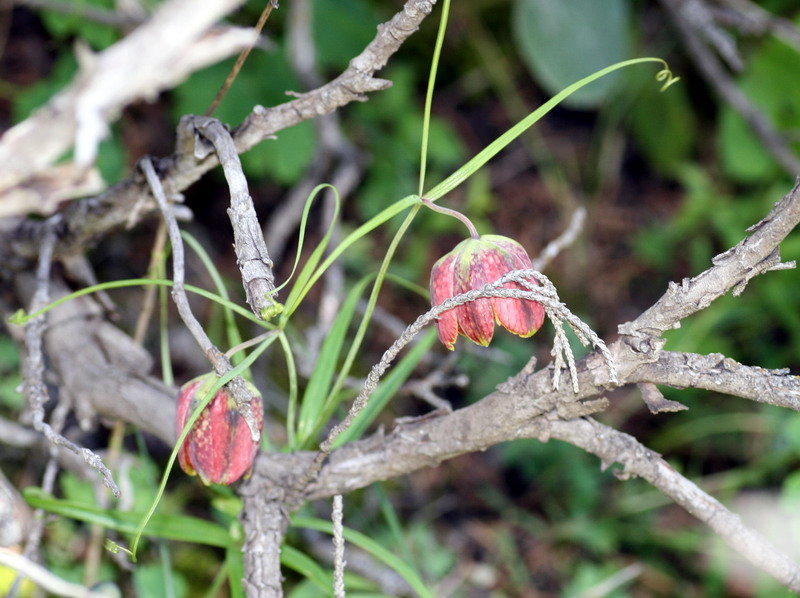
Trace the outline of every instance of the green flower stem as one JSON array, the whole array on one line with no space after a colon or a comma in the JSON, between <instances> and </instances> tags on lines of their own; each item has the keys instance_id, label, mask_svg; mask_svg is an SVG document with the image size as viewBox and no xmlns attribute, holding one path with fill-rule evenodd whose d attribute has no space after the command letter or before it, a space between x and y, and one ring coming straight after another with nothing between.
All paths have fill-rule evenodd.
<instances>
[{"instance_id":1,"label":"green flower stem","mask_svg":"<svg viewBox=\"0 0 800 598\"><path fill-rule=\"evenodd\" d=\"M326 423L338 406L336 398L343 386L345 380L348 375L367 330L369 324L389 266L396 250L401 240L422 205L417 203L411 210L395 235L385 255L375 281L363 316L338 377L326 399L322 417L317 420L321 424ZM310 437L313 438L317 431L316 429Z\"/></svg>"},{"instance_id":2,"label":"green flower stem","mask_svg":"<svg viewBox=\"0 0 800 598\"><path fill-rule=\"evenodd\" d=\"M468 228L470 235L473 239L479 239L480 235L474 225L467 216L462 213L452 209L438 206L431 201L425 198L422 198L422 202L429 208L440 213L449 215L458 219Z\"/></svg>"},{"instance_id":3,"label":"green flower stem","mask_svg":"<svg viewBox=\"0 0 800 598\"><path fill-rule=\"evenodd\" d=\"M424 188L424 183L426 172L427 152L428 148L430 121L431 109L433 98L433 94L440 56L448 20L450 7L450 0L444 0L442 7L442 12L438 31L433 53L426 92L426 96L423 119L420 165L419 184L418 194L422 195Z\"/></svg>"}]
</instances>

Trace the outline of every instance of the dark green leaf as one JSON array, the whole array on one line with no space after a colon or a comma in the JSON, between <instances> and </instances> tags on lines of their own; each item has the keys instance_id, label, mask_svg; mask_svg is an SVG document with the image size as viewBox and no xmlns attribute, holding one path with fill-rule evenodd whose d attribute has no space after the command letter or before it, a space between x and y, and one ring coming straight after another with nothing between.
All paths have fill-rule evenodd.
<instances>
[{"instance_id":1,"label":"dark green leaf","mask_svg":"<svg viewBox=\"0 0 800 598\"><path fill-rule=\"evenodd\" d=\"M577 80L605 67L630 57L629 30L629 8L627 0L515 0L512 13L512 29L517 47L524 61L539 84L552 96ZM619 80L618 72L595 82L564 100L564 105L576 108L591 109L601 104L614 89Z\"/></svg>"}]
</instances>

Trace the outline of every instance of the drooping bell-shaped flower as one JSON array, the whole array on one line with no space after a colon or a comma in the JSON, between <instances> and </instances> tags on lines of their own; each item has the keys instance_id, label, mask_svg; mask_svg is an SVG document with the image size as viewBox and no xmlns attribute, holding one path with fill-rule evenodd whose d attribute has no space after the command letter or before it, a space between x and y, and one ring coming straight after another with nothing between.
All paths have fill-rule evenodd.
<instances>
[{"instance_id":1,"label":"drooping bell-shaped flower","mask_svg":"<svg viewBox=\"0 0 800 598\"><path fill-rule=\"evenodd\" d=\"M231 484L243 476L249 474L258 450L258 443L253 441L248 424L238 411L235 402L224 386L215 395L196 420L179 451L178 460L183 471L190 475L198 475L204 483ZM176 423L176 435L180 434L191 415L217 379L214 374L207 374L187 382L182 388L178 399ZM260 395L253 385L245 383L251 395L250 405L260 431L263 419L263 409Z\"/></svg>"},{"instance_id":2,"label":"drooping bell-shaped flower","mask_svg":"<svg viewBox=\"0 0 800 598\"><path fill-rule=\"evenodd\" d=\"M500 235L483 235L477 238L469 238L460 243L433 266L430 283L432 302L435 306L452 297L494 282L512 270L532 269L531 261L524 248L514 240ZM495 323L524 338L532 336L542 325L544 318L544 309L538 302L526 299L502 298L490 297L468 302L442 313L436 322L439 338L448 349L452 350L460 333L479 345L486 346L492 341ZM503 287L513 289L523 289L517 282L507 282Z\"/></svg>"}]
</instances>

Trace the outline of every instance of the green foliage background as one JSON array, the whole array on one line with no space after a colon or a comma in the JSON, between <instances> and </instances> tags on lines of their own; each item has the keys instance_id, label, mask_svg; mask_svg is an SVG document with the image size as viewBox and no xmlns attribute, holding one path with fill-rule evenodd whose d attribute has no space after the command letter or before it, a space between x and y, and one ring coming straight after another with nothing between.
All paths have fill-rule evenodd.
<instances>
[{"instance_id":1,"label":"green foliage background","mask_svg":"<svg viewBox=\"0 0 800 598\"><path fill-rule=\"evenodd\" d=\"M715 97L676 41L677 35L654 3L614 0L601 8L595 0L475 0L454 4L440 66L429 144L428 183L438 182L563 86L617 60L641 56L663 56L683 81L660 94L648 69L623 71L586 89L523 136L442 203L463 210L481 229L517 238L533 255L562 230L577 204L590 211L585 233L548 271L567 303L607 339L660 296L669 282L704 271L714 256L737 242L794 183L735 112ZM636 573L603 596L781 596L787 593L759 573L747 582L734 577L729 553L715 546L710 534L642 481L619 482L592 457L564 444L521 440L347 496L345 521L394 555L437 596L577 596L623 570ZM635 435L701 486L729 504L756 493L790 512L800 499L800 415L704 391L661 389L690 408L686 413L649 415L633 388L614 393L602 421ZM394 87L339 112L342 130L365 161L361 184L342 204L344 234L416 190L424 94L436 26L431 17L381 73ZM667 349L703 353L720 352L744 363L796 371L800 362L799 273L787 270L754 279L740 298L725 297L669 334ZM166 517L190 514L231 531L231 547L153 539L144 548L140 563L130 575L106 559L99 574L138 596L239 595L219 577L224 563L236 560L238 498L228 489L199 487L194 479L174 479L158 511ZM99 167L110 184L128 175L140 154L131 153L131 138L144 136L144 151L164 152L180 115L203 112L233 63L228 61L201 71L153 103L128 109L102 149ZM737 40L747 68L736 76L737 86L789 137L800 124L800 52L783 41L765 36ZM76 75L72 44L80 38L99 51L120 38L118 30L55 12L37 12L31 29L46 44L49 67L36 81L7 88L8 121L22 119ZM339 73L374 35L374 28L400 6L374 0L312 0L317 64L325 81ZM314 123L302 123L242 156L260 216L267 219L311 166L318 143ZM216 115L235 127L255 104L276 105L303 87L287 61L286 6L267 22L270 50L254 52ZM525 363L533 350L547 364L552 333L545 330L528 342L502 335L487 352L461 342L454 368L470 377L469 386L440 389L456 408L479 399ZM404 280L425 287L431 263L464 237L460 223L439 215L423 212L398 251L389 272ZM325 596L326 563L312 549L321 542L312 517L326 517L324 504L305 508L306 527L292 527L284 554L289 596ZM198 218L194 227L226 281L236 280L227 237L217 232L224 191L219 175L186 194ZM62 516L48 526L44 554L52 571L79 582L83 576L81 553L89 534L87 524ZM154 493L166 455L132 430L125 448L136 460L134 511L143 512ZM92 257L102 279L143 275L148 241L133 239L129 248L105 242ZM349 288L376 269L396 223L359 242L343 259ZM0 411L9 418L20 412L18 358L12 342L0 337ZM257 374L274 420L281 421L287 411L288 375L274 361ZM399 285L389 284L379 304L407 323L426 309L426 301ZM352 370L363 376L392 338L374 326ZM66 473L59 480L59 500L94 505L91 487ZM377 421L426 412L417 400L386 394L388 405ZM353 595L390 594L354 570L347 581ZM762 6L790 20L800 17L793 2L762 2ZM251 1L232 19L239 24L254 24L263 3ZM800 237L793 235L782 245L784 261L800 256ZM130 325L134 300L120 291L117 298ZM24 459L9 454L8 464L23 479ZM180 380L193 374L191 364L176 363ZM300 317L313 318L315 296L310 297ZM226 333L218 317L209 330L221 339ZM447 356L431 347L429 360L438 365ZM799 538L796 517L784 523ZM113 2L84 1L110 9Z\"/></svg>"}]
</instances>

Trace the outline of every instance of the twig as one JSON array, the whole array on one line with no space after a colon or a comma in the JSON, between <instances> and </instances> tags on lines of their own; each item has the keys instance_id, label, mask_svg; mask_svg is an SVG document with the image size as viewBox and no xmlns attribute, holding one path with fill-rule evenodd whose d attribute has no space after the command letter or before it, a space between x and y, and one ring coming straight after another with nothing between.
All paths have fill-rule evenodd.
<instances>
[{"instance_id":1,"label":"twig","mask_svg":"<svg viewBox=\"0 0 800 598\"><path fill-rule=\"evenodd\" d=\"M345 555L345 545L343 523L343 499L341 495L335 495L333 498L332 517L334 557L334 571L333 588L334 598L345 598L345 587L344 576L346 564Z\"/></svg>"},{"instance_id":2,"label":"twig","mask_svg":"<svg viewBox=\"0 0 800 598\"><path fill-rule=\"evenodd\" d=\"M0 177L0 190L8 190L18 183L50 166L74 144L75 162L80 170L89 166L95 160L98 144L107 132L107 123L115 118L124 106L142 97L152 97L160 90L171 87L190 73L227 56L252 41L252 31L230 30L223 32L210 32L209 28L220 18L240 4L243 0L223 0L199 4L193 0L169 0L162 4L148 21L114 45L93 57L92 62L71 84L53 98L46 108L38 110L28 119L8 130L0 139L0 163L4 164Z\"/></svg>"},{"instance_id":3,"label":"twig","mask_svg":"<svg viewBox=\"0 0 800 598\"><path fill-rule=\"evenodd\" d=\"M155 302L158 290L155 285L151 285L144 288L144 296L141 302L141 309L137 317L133 339L138 344L143 344L145 339L148 324L155 308ZM162 258L164 250L166 246L167 232L163 218L159 223L153 243L151 251L151 256L147 271L150 278L154 278L158 264Z\"/></svg>"},{"instance_id":4,"label":"twig","mask_svg":"<svg viewBox=\"0 0 800 598\"><path fill-rule=\"evenodd\" d=\"M537 257L532 260L532 268L540 272L546 269L550 262L554 259L566 248L573 244L582 230L585 222L586 214L586 209L581 206L574 211L570 219L568 227L555 239L549 242Z\"/></svg>"},{"instance_id":5,"label":"twig","mask_svg":"<svg viewBox=\"0 0 800 598\"><path fill-rule=\"evenodd\" d=\"M375 38L360 55L353 59L345 72L333 81L284 104L270 108L256 107L243 124L233 131L237 152L242 153L281 130L331 112L353 101L364 101L367 93L387 88L391 82L374 78L375 74L416 30L421 22L433 10L434 0L406 0L405 5L392 19L379 27ZM59 237L55 255L83 252L111 229L125 224L133 208L147 192L147 183L139 176L133 176L98 196L72 203L63 210L64 226ZM164 185L174 194L184 190L217 164L215 153L200 161L194 157L194 138L182 140L180 135L174 156L159 160L157 167ZM39 241L44 232L40 222L28 219L21 222L14 232L7 235L10 244L0 246L0 273L24 270L29 267L29 260L35 259ZM5 167L15 170L14 181L41 167L21 157L19 166L24 172L16 171L17 154L8 139L9 131L0 140L0 158L9 154L9 161L0 161ZM39 123L24 122L32 130L32 153L41 151L42 138L50 140L51 123L46 123L38 130ZM69 144L71 133L65 143L57 147L54 153L60 156ZM186 0L186 10L192 12L198 10L194 0ZM138 69L147 70L134 55ZM0 181L0 186L13 183ZM154 42L149 45L158 48L158 44ZM223 3L213 3L216 8Z\"/></svg>"},{"instance_id":6,"label":"twig","mask_svg":"<svg viewBox=\"0 0 800 598\"><path fill-rule=\"evenodd\" d=\"M252 44L243 49L237 58L235 63L223 84L204 114L209 117L216 109L227 93L253 48L255 48L256 40ZM255 34L259 35L273 9L278 7L277 0L268 0L267 4L263 10L259 18L255 27Z\"/></svg>"},{"instance_id":7,"label":"twig","mask_svg":"<svg viewBox=\"0 0 800 598\"><path fill-rule=\"evenodd\" d=\"M730 6L710 6L709 8L715 19L720 23L737 28L742 33L746 35L761 35L769 32L800 50L800 31L795 24L788 19L782 18L774 15L755 3L748 0L727 0L726 4Z\"/></svg>"},{"instance_id":8,"label":"twig","mask_svg":"<svg viewBox=\"0 0 800 598\"><path fill-rule=\"evenodd\" d=\"M67 581L55 575L43 567L9 549L0 547L0 564L15 570L19 572L49 592L69 598L107 598L107 594L94 591L81 585Z\"/></svg>"},{"instance_id":9,"label":"twig","mask_svg":"<svg viewBox=\"0 0 800 598\"><path fill-rule=\"evenodd\" d=\"M769 574L794 592L800 592L800 566L757 532L743 524L741 518L680 474L658 455L642 445L633 437L597 422L589 418L566 421L552 421L549 430L552 437L566 441L599 457L606 468L616 461L625 466L621 477L639 476L646 480L716 532L729 546L744 556L753 564Z\"/></svg>"},{"instance_id":10,"label":"twig","mask_svg":"<svg viewBox=\"0 0 800 598\"><path fill-rule=\"evenodd\" d=\"M173 279L172 297L181 318L220 377L232 369L230 360L218 349L213 344L192 312L186 296L184 285L184 249L177 223L168 203L163 187L149 157L143 157L140 164L163 215L172 247ZM237 375L227 385L239 412L248 424L254 443L260 440L260 431L250 404L252 397L242 377Z\"/></svg>"},{"instance_id":11,"label":"twig","mask_svg":"<svg viewBox=\"0 0 800 598\"><path fill-rule=\"evenodd\" d=\"M800 411L800 377L792 375L789 370L768 370L760 367L746 366L720 354L701 355L690 353L662 351L655 362L641 365L628 378L628 382L646 382L665 385L676 388L698 388L744 398L770 405Z\"/></svg>"},{"instance_id":12,"label":"twig","mask_svg":"<svg viewBox=\"0 0 800 598\"><path fill-rule=\"evenodd\" d=\"M32 319L25 326L25 342L27 353L24 364L25 393L33 415L33 426L36 431L43 433L54 446L61 446L83 457L87 464L98 471L103 477L104 482L117 498L121 494L110 472L95 453L70 441L55 431L45 420L44 406L50 398L44 379L44 366L42 344L42 339L46 323L46 314ZM36 276L37 287L30 306L30 312L37 311L49 303L49 284L52 253L57 237L53 229L59 224L59 216L55 216L50 219L48 228L51 232L43 237Z\"/></svg>"},{"instance_id":13,"label":"twig","mask_svg":"<svg viewBox=\"0 0 800 598\"><path fill-rule=\"evenodd\" d=\"M218 120L207 117L184 117L190 119L191 125L202 138L210 143L218 158L229 186L231 197L231 204L228 212L234 232L234 246L248 304L257 317L267 320L278 314L281 308L274 298L275 290L273 266L254 207L234 142L230 134ZM202 146L199 138L195 152L210 151L207 146Z\"/></svg>"},{"instance_id":14,"label":"twig","mask_svg":"<svg viewBox=\"0 0 800 598\"><path fill-rule=\"evenodd\" d=\"M619 332L648 342L645 336L660 336L663 332L677 327L683 319L707 307L715 300L728 292L743 288L753 277L773 269L780 263L778 246L800 221L800 182L797 182L791 191L783 197L763 220L747 229L748 235L737 245L712 259L713 266L695 277L682 280L680 284L670 283L666 293L652 306L634 320L619 326Z\"/></svg>"},{"instance_id":15,"label":"twig","mask_svg":"<svg viewBox=\"0 0 800 598\"><path fill-rule=\"evenodd\" d=\"M720 97L741 115L777 162L791 176L798 176L800 172L800 161L784 139L764 114L756 108L735 84L712 51L698 37L704 35L697 30L696 25L685 12L686 0L660 0L674 22L689 52L693 57L698 68Z\"/></svg>"}]
</instances>

